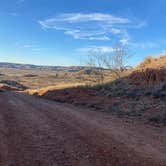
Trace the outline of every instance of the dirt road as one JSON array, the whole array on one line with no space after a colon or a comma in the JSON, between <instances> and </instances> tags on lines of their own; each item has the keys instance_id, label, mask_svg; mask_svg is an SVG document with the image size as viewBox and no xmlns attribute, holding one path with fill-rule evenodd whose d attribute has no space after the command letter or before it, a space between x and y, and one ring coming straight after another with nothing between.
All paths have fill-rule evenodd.
<instances>
[{"instance_id":1,"label":"dirt road","mask_svg":"<svg viewBox=\"0 0 166 166\"><path fill-rule=\"evenodd\" d=\"M0 92L0 166L161 166L166 165L166 132L165 128L158 128L124 119L120 119L110 116L110 114L81 109L70 105L61 104L46 100L37 98L20 93L4 92Z\"/></svg>"}]
</instances>

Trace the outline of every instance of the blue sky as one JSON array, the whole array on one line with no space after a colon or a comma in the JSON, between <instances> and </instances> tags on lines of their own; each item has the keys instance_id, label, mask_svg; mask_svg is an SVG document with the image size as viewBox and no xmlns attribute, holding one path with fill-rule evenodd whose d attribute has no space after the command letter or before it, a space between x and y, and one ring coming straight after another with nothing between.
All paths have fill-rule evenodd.
<instances>
[{"instance_id":1,"label":"blue sky","mask_svg":"<svg viewBox=\"0 0 166 166\"><path fill-rule=\"evenodd\" d=\"M145 56L153 54L155 55L165 52L166 48L166 0L110 0L32 0L0 0L0 61L8 62L26 63L48 65L78 65L82 64L81 61L83 61L91 50L107 53L112 52L112 47L116 42L120 42L126 45L134 56L130 61L131 64L136 64L142 60Z\"/></svg>"}]
</instances>

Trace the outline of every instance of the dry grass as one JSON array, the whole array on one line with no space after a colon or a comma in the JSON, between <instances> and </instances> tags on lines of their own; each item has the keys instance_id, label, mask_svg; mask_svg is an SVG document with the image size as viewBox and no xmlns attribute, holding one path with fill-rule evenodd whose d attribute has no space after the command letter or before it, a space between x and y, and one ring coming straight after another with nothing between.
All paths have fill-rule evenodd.
<instances>
[{"instance_id":1,"label":"dry grass","mask_svg":"<svg viewBox=\"0 0 166 166\"><path fill-rule=\"evenodd\" d=\"M27 69L23 69L5 68L0 68L0 81L3 80L13 80L33 90L33 89L37 89L37 90L45 88L47 89L58 88L56 87L64 88L73 86L78 85L95 85L99 83L107 82L109 82L115 79L114 73L111 73L113 72L107 70L103 71L103 74L104 78L101 82L99 73L97 72L87 73L86 71L72 72L55 71L49 70L40 70L34 69L36 70Z\"/></svg>"},{"instance_id":2,"label":"dry grass","mask_svg":"<svg viewBox=\"0 0 166 166\"><path fill-rule=\"evenodd\" d=\"M141 70L152 69L156 69L165 68L166 66L166 55L163 55L156 58L151 56L149 56L146 58L145 59L138 67L137 70Z\"/></svg>"},{"instance_id":3,"label":"dry grass","mask_svg":"<svg viewBox=\"0 0 166 166\"><path fill-rule=\"evenodd\" d=\"M44 88L36 89L29 89L25 91L27 93L31 95L35 95L35 94L39 96L43 96L45 94L49 91L53 91L60 90L68 88L74 88L79 86L83 86L86 84L80 83L63 83L53 86L49 86Z\"/></svg>"},{"instance_id":4,"label":"dry grass","mask_svg":"<svg viewBox=\"0 0 166 166\"><path fill-rule=\"evenodd\" d=\"M160 84L166 82L166 55L162 55L157 58L150 56L147 57L132 73L129 77L131 82L132 82L138 85L145 86L154 86L158 84Z\"/></svg>"}]
</instances>

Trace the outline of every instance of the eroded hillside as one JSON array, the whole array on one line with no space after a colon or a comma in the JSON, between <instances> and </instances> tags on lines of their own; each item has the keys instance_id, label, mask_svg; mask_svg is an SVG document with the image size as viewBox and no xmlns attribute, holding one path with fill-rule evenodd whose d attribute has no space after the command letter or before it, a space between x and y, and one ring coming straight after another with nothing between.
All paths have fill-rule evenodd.
<instances>
[{"instance_id":1,"label":"eroded hillside","mask_svg":"<svg viewBox=\"0 0 166 166\"><path fill-rule=\"evenodd\" d=\"M153 58L147 59L136 68L134 69L132 73L126 76L116 80L98 85L78 87L59 89L48 89L45 91L41 90L35 91L35 95L56 101L65 102L92 108L95 110L97 110L109 112L115 115L128 117L134 119L139 119L152 124L166 125L166 104L165 106L166 98L166 71L164 67L166 60L166 56L157 58Z\"/></svg>"}]
</instances>

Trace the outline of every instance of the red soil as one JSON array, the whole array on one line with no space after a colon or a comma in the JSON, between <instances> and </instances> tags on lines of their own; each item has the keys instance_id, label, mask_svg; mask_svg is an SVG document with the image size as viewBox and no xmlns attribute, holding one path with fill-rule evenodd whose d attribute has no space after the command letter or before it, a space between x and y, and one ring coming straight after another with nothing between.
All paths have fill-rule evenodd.
<instances>
[{"instance_id":1,"label":"red soil","mask_svg":"<svg viewBox=\"0 0 166 166\"><path fill-rule=\"evenodd\" d=\"M69 105L61 104L54 102L19 93L1 92L0 97L0 165L3 166L79 166L165 166L166 160L165 156L166 152L166 135L165 128L157 128L137 122L130 121L126 119L121 119L113 117L105 113L82 109Z\"/></svg>"}]
</instances>

